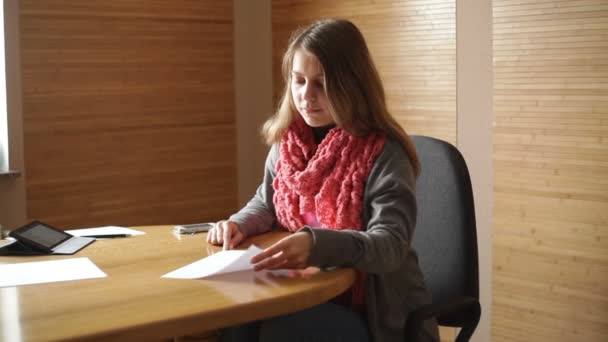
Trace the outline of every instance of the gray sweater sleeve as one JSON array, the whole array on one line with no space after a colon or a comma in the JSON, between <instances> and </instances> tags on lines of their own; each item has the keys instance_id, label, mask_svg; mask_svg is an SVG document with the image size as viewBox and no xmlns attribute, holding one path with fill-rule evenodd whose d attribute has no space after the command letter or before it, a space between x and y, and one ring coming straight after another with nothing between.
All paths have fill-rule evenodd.
<instances>
[{"instance_id":1,"label":"gray sweater sleeve","mask_svg":"<svg viewBox=\"0 0 608 342\"><path fill-rule=\"evenodd\" d=\"M263 233L272 229L276 220L276 216L273 201L273 196L274 192L272 184L275 176L275 166L278 159L279 151L278 144L272 146L268 154L265 164L265 170L262 184L258 188L252 199L238 212L230 216L229 220L233 221L238 224L241 231L246 237Z\"/></svg>"},{"instance_id":2,"label":"gray sweater sleeve","mask_svg":"<svg viewBox=\"0 0 608 342\"><path fill-rule=\"evenodd\" d=\"M375 162L367 181L364 196L363 219L364 231L348 230L337 231L328 229L304 227L302 230L312 233L313 245L308 264L323 267L340 266L353 267L366 272L380 274L389 273L396 270L403 265L410 254L410 245L416 218L415 178L411 164L405 151L398 142L387 139L383 150Z\"/></svg>"}]
</instances>

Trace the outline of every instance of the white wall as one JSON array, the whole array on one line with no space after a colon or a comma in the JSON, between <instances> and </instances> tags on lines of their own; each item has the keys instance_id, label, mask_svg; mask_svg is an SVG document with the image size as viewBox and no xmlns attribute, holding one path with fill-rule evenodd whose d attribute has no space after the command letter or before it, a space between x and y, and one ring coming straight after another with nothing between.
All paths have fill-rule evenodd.
<instances>
[{"instance_id":1,"label":"white wall","mask_svg":"<svg viewBox=\"0 0 608 342\"><path fill-rule=\"evenodd\" d=\"M9 169L22 172L19 176L9 175L0 175L0 225L10 228L15 228L26 223L25 180L23 150L23 134L22 113L21 94L19 40L19 8L18 0L3 0L6 47L7 105L8 119L9 153Z\"/></svg>"},{"instance_id":2,"label":"white wall","mask_svg":"<svg viewBox=\"0 0 608 342\"><path fill-rule=\"evenodd\" d=\"M272 57L271 4L270 0L234 0L234 29L235 91L237 130L237 159L238 197L239 205L244 205L252 196L262 180L264 163L268 147L263 143L259 132L263 123L273 112L272 96L273 92L272 71Z\"/></svg>"},{"instance_id":3,"label":"white wall","mask_svg":"<svg viewBox=\"0 0 608 342\"><path fill-rule=\"evenodd\" d=\"M493 112L492 91L493 87L492 50L492 13L491 0L458 0L456 10L457 58L457 144L466 159L472 179L475 201L479 253L480 297L482 309L482 317L472 341L486 342L491 340L492 284L492 214L493 206L492 133Z\"/></svg>"}]
</instances>

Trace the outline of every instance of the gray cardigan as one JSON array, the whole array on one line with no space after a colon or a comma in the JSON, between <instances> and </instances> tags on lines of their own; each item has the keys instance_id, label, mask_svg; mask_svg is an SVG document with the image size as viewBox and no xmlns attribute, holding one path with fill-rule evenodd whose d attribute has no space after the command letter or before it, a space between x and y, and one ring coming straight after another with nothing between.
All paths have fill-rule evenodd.
<instances>
[{"instance_id":1,"label":"gray cardigan","mask_svg":"<svg viewBox=\"0 0 608 342\"><path fill-rule=\"evenodd\" d=\"M322 228L302 227L312 234L313 244L309 260L310 265L321 267L341 266L350 267L367 272L365 287L365 297L367 321L373 341L403 341L404 322L409 312L421 305L431 303L430 294L426 288L415 251L410 247L416 219L415 177L406 152L398 142L391 139L387 139L383 150L374 163L365 187L363 215L364 231L346 230L336 231ZM276 223L276 219L273 202L274 191L272 185L275 174L275 166L279 156L279 145L273 145L269 153L266 162L263 182L247 205L237 213L231 216L230 220L236 222L246 237L263 233L273 229ZM420 336L419 341L439 341L435 321L430 321L425 326L425 336Z\"/></svg>"}]
</instances>

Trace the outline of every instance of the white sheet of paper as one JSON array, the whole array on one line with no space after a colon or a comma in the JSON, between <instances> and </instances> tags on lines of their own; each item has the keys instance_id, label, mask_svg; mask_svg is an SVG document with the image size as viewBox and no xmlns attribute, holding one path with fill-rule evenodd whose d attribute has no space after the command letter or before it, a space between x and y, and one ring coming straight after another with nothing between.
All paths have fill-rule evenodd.
<instances>
[{"instance_id":1,"label":"white sheet of paper","mask_svg":"<svg viewBox=\"0 0 608 342\"><path fill-rule=\"evenodd\" d=\"M98 235L100 236L103 235L128 234L133 236L136 235L142 235L146 233L144 232L131 229L123 227L113 226L107 226L101 227L80 229L70 230L66 230L66 232L75 236Z\"/></svg>"},{"instance_id":2,"label":"white sheet of paper","mask_svg":"<svg viewBox=\"0 0 608 342\"><path fill-rule=\"evenodd\" d=\"M250 259L263 250L253 244L246 250L231 250L218 252L207 257L187 265L164 275L162 277L166 278L185 279L194 279L207 277L213 275L239 271L253 269L253 265L250 263Z\"/></svg>"},{"instance_id":3,"label":"white sheet of paper","mask_svg":"<svg viewBox=\"0 0 608 342\"><path fill-rule=\"evenodd\" d=\"M83 279L101 278L108 276L103 272L88 258L74 258L72 259L64 259L48 261L31 262L11 264L4 264L0 265L0 287L6 287L33 284L54 282Z\"/></svg>"}]
</instances>

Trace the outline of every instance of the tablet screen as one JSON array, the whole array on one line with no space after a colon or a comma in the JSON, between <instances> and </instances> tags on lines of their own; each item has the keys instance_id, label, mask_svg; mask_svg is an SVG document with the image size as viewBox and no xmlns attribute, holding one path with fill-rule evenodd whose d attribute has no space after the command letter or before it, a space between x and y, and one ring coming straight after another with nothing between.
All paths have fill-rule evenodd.
<instances>
[{"instance_id":1,"label":"tablet screen","mask_svg":"<svg viewBox=\"0 0 608 342\"><path fill-rule=\"evenodd\" d=\"M20 230L19 235L27 239L43 246L49 249L62 242L70 238L70 235L61 231L50 228L42 224L38 223L34 223L29 227Z\"/></svg>"}]
</instances>

